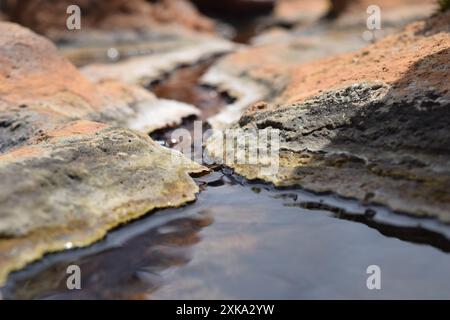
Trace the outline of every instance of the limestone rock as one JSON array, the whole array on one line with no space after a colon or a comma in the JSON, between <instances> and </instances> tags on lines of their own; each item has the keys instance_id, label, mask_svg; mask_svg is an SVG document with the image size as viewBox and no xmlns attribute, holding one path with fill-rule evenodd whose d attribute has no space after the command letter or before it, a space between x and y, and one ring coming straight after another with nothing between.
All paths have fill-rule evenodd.
<instances>
[{"instance_id":1,"label":"limestone rock","mask_svg":"<svg viewBox=\"0 0 450 320\"><path fill-rule=\"evenodd\" d=\"M281 94L289 82L291 75L291 69L301 63L306 62L330 55L330 54L343 52L358 48L362 45L361 41L356 41L350 36L348 42L344 42L332 36L324 36L319 39L297 38L289 36L286 40L279 43L264 44L253 47L245 48L226 56L208 70L201 80L203 84L215 87L235 98L234 102L225 107L220 113L208 120L213 128L220 129L229 127L237 121L247 107L261 100L270 101Z\"/></svg>"},{"instance_id":2,"label":"limestone rock","mask_svg":"<svg viewBox=\"0 0 450 320\"><path fill-rule=\"evenodd\" d=\"M147 136L128 130L88 121L78 121L64 125L46 133L31 144L0 154L0 285L4 280L9 272L23 267L46 253L88 245L104 236L108 230L157 208L175 207L194 200L198 187L188 174L205 170L203 167L194 163L175 151L161 147Z\"/></svg>"},{"instance_id":3,"label":"limestone rock","mask_svg":"<svg viewBox=\"0 0 450 320\"><path fill-rule=\"evenodd\" d=\"M192 106L176 102L170 102L171 112L159 118L164 113L157 113L168 106L167 101L158 99L152 94L142 88L123 84L116 81L105 81L95 84L79 73L74 66L61 56L53 44L28 30L11 23L0 23L0 152L25 142L40 131L50 129L55 125L78 119L87 119L136 128L147 132L181 122L183 117L198 114L198 110ZM147 117L150 111L152 118Z\"/></svg>"},{"instance_id":4,"label":"limestone rock","mask_svg":"<svg viewBox=\"0 0 450 320\"><path fill-rule=\"evenodd\" d=\"M258 104L248 110L233 128L249 135L251 141L257 139L257 130L278 129L280 134L280 153L272 155L280 161L278 170L268 174L263 169L268 160L261 158L258 165L225 163L249 179L261 179L272 182L277 186L299 186L319 192L334 192L342 196L356 198L369 202L384 204L397 211L422 216L431 216L450 223L450 53L450 12L410 25L404 31L386 38L357 52L332 57L292 68L292 75L285 91L273 99L276 103ZM221 135L214 135L208 143L207 149L216 158L223 159Z\"/></svg>"}]
</instances>

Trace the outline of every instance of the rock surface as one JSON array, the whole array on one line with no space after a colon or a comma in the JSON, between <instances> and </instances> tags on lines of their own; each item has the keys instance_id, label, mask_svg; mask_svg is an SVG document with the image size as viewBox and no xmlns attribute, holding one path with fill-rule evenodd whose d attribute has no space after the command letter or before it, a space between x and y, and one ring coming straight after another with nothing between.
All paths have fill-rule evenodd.
<instances>
[{"instance_id":1,"label":"rock surface","mask_svg":"<svg viewBox=\"0 0 450 320\"><path fill-rule=\"evenodd\" d=\"M108 1L84 0L61 0L57 1L41 0L4 0L4 11L10 20L30 28L35 31L50 36L55 33L59 34L67 31L66 22L68 15L65 10L71 5L79 5L82 16L82 30L89 29L121 30L125 29L148 28L163 24L176 24L196 31L213 32L215 23L200 14L190 2L185 0L164 0L152 2L144 0L112 0Z\"/></svg>"},{"instance_id":2,"label":"rock surface","mask_svg":"<svg viewBox=\"0 0 450 320\"><path fill-rule=\"evenodd\" d=\"M252 46L238 51L223 58L202 78L205 84L215 86L223 91L227 91L237 99L215 117L209 121L214 128L225 128L236 122L246 107L261 100L271 102L282 93L285 87L294 82L290 80L293 74L291 69L301 64L340 53L349 52L364 47L367 43L363 36L366 26L367 13L366 9L370 1L356 1L352 3L339 19L327 22L317 19L326 13L327 1L316 1L312 2L297 0L282 0L277 3L274 15L274 26L281 25L289 25L290 29L277 27L271 28L250 40ZM381 37L414 20L427 17L433 12L435 5L433 1L384 0L376 3L381 7L382 23L382 29L376 32L374 39Z\"/></svg>"},{"instance_id":3,"label":"rock surface","mask_svg":"<svg viewBox=\"0 0 450 320\"><path fill-rule=\"evenodd\" d=\"M270 44L247 48L226 56L208 70L201 80L203 84L215 87L219 90L227 93L236 100L227 106L218 114L208 120L212 127L218 129L227 128L237 121L247 106L262 100L270 100L280 94L288 84L291 75L290 70L301 62L305 62L332 54L354 49L360 46L359 42L355 43L351 40L347 44L342 42L338 45L337 39L327 38L331 41L304 38L290 39L286 42Z\"/></svg>"},{"instance_id":4,"label":"rock surface","mask_svg":"<svg viewBox=\"0 0 450 320\"><path fill-rule=\"evenodd\" d=\"M443 92L447 92L449 84L445 81L449 75L445 73L448 63L446 54L449 44L450 17L448 12L434 17L426 21L418 22L408 25L403 32L388 37L357 52L300 65L292 69L292 79L280 99L287 102L297 102L317 94L325 89L341 87L364 80L369 81L379 80L391 84L396 84L396 93L400 94L415 93L420 93L429 88ZM441 63L442 70L434 64Z\"/></svg>"},{"instance_id":5,"label":"rock surface","mask_svg":"<svg viewBox=\"0 0 450 320\"><path fill-rule=\"evenodd\" d=\"M87 119L139 129L148 132L181 122L183 117L199 114L197 109L186 104L157 99L154 95L141 88L122 84L116 81L105 81L99 84L94 84L77 71L75 67L62 57L50 42L15 24L0 23L0 31L0 152L25 142L31 137L55 125L78 119ZM169 109L174 111L169 113L159 113L164 117L157 117L158 111Z\"/></svg>"},{"instance_id":6,"label":"rock surface","mask_svg":"<svg viewBox=\"0 0 450 320\"><path fill-rule=\"evenodd\" d=\"M0 286L10 272L18 269L50 252L87 245L103 237L108 230L157 208L179 206L195 199L198 187L188 174L206 171L204 167L194 163L175 151L161 147L147 136L120 126L138 129L146 132L180 120L184 115L195 114L199 111L191 106L168 100L160 100L141 88L127 85L114 81L105 81L95 84L79 73L73 65L59 55L56 49L50 42L26 29L10 23L0 23Z\"/></svg>"},{"instance_id":7,"label":"rock surface","mask_svg":"<svg viewBox=\"0 0 450 320\"><path fill-rule=\"evenodd\" d=\"M358 51L293 67L287 88L273 99L274 103L256 105L248 109L233 129L243 131L256 140L257 129L279 129L280 136L279 170L272 174L264 174L264 165L244 165L231 162L227 164L249 179L261 179L272 182L278 186L290 186L297 185L319 192L335 192L342 196L356 198L367 202L384 204L397 211L422 216L434 217L450 223L450 119L450 12L410 25L405 30ZM223 158L221 151L222 138L218 134L208 141L208 150L214 157Z\"/></svg>"},{"instance_id":8,"label":"rock surface","mask_svg":"<svg viewBox=\"0 0 450 320\"><path fill-rule=\"evenodd\" d=\"M214 37L215 23L211 20L200 14L188 0L160 0L153 2L142 0L115 0L106 2L89 0L70 1L66 0L56 2L44 0L45 1L26 0L22 1L8 0L5 4L4 10L11 21L16 22L46 36L56 43L66 56L77 65L83 65L96 61L113 62L131 56L165 54L184 49L187 45L196 46L201 40L218 42L220 40ZM66 21L69 16L65 11L69 5L79 5L81 12L81 29L67 30ZM201 38L206 35L210 37Z\"/></svg>"},{"instance_id":9,"label":"rock surface","mask_svg":"<svg viewBox=\"0 0 450 320\"><path fill-rule=\"evenodd\" d=\"M366 10L369 6L374 5L378 6L381 10L383 24L392 24L397 25L400 20L410 20L430 13L437 8L436 1L430 0L377 0L376 2L369 0L317 0L313 1L293 0L278 0L274 12L275 20L280 24L293 26L325 18L339 20L338 24L359 24L362 20L364 23L367 18Z\"/></svg>"},{"instance_id":10,"label":"rock surface","mask_svg":"<svg viewBox=\"0 0 450 320\"><path fill-rule=\"evenodd\" d=\"M149 40L145 48L150 50L151 54L137 57L133 57L113 64L109 63L97 63L91 64L81 69L82 73L92 80L97 81L113 79L128 83L147 86L154 81L159 80L167 74L173 71L178 67L184 65L192 65L202 60L205 60L214 56L232 51L236 46L232 43L226 40L210 35L203 35L186 31L176 31L172 29L159 29L159 36L154 39L149 35Z\"/></svg>"}]
</instances>

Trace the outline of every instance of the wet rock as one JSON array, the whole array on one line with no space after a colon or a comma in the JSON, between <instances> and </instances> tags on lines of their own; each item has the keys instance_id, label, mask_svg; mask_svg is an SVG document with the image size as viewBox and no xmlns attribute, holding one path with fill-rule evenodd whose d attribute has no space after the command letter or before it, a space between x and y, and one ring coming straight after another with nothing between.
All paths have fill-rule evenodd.
<instances>
[{"instance_id":1,"label":"wet rock","mask_svg":"<svg viewBox=\"0 0 450 320\"><path fill-rule=\"evenodd\" d=\"M450 63L449 12L408 26L404 31L391 36L356 52L332 57L292 68L289 83L283 93L272 99L275 103L258 104L248 110L233 128L250 136L250 141L257 139L257 129L278 129L280 134L280 153L272 155L278 160L270 162L271 155L261 157L258 165L227 163L239 173L250 179L261 179L272 182L277 186L299 186L320 192L334 192L346 197L357 198L364 201L384 204L397 211L422 216L431 216L450 223L450 131ZM208 143L208 150L215 157L223 160L221 135L215 135ZM280 163L278 170L267 174L264 163L276 164Z\"/></svg>"},{"instance_id":2,"label":"wet rock","mask_svg":"<svg viewBox=\"0 0 450 320\"><path fill-rule=\"evenodd\" d=\"M174 151L161 147L146 136L129 130L86 121L80 121L67 124L47 132L33 143L0 155L0 284L4 281L9 272L23 267L28 263L39 258L46 253L88 245L104 236L109 229L142 215L156 208L175 207L194 200L198 187L187 173L204 171L203 167L192 162Z\"/></svg>"},{"instance_id":3,"label":"wet rock","mask_svg":"<svg viewBox=\"0 0 450 320\"><path fill-rule=\"evenodd\" d=\"M175 207L194 200L198 187L188 174L207 170L174 151L161 147L146 135L120 126L137 129L146 132L180 121L184 115L197 114L198 110L191 106L173 101L158 99L142 88L123 84L115 81L105 81L95 84L79 73L74 66L60 56L53 44L28 30L11 23L0 23L0 286L10 272L23 267L46 253L88 245L104 236L108 230L157 208Z\"/></svg>"},{"instance_id":4,"label":"wet rock","mask_svg":"<svg viewBox=\"0 0 450 320\"><path fill-rule=\"evenodd\" d=\"M289 35L286 41L245 48L223 58L209 69L200 81L204 84L215 87L219 90L227 93L235 99L232 103L227 106L218 114L208 120L212 127L219 129L227 128L237 121L247 107L261 100L270 101L281 94L289 82L291 75L291 69L299 64L335 53L345 52L359 47L363 44L359 40L355 41L351 36L347 37L348 42L341 41L331 36L320 38L296 38Z\"/></svg>"}]
</instances>

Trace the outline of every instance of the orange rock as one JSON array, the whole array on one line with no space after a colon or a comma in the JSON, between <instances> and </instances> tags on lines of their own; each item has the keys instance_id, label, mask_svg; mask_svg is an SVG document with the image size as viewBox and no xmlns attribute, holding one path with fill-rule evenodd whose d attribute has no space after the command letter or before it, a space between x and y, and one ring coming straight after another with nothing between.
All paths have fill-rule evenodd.
<instances>
[{"instance_id":1,"label":"orange rock","mask_svg":"<svg viewBox=\"0 0 450 320\"><path fill-rule=\"evenodd\" d=\"M306 21L319 18L325 14L328 8L329 2L328 0L302 1L304 0L278 0L275 7L274 14L277 19L288 22L294 23L300 21Z\"/></svg>"},{"instance_id":2,"label":"orange rock","mask_svg":"<svg viewBox=\"0 0 450 320\"><path fill-rule=\"evenodd\" d=\"M8 23L2 23L0 37L0 111L7 106L39 103L45 105L58 104L66 103L66 108L60 112L70 112L70 106L76 104L76 112L89 109L93 106L98 107L101 103L101 99L96 90L95 86L79 73L73 65L60 55L54 45L47 40L17 25Z\"/></svg>"},{"instance_id":3,"label":"orange rock","mask_svg":"<svg viewBox=\"0 0 450 320\"><path fill-rule=\"evenodd\" d=\"M297 65L292 64L288 71L283 67L285 89L266 96L267 104L259 103L250 108L232 128L240 136L247 136L247 141L258 141L257 130L279 130L279 152L260 155L259 165L233 163L233 157L226 157L226 164L248 179L262 179L273 183L277 186L297 186L319 192L331 192L363 201L386 205L393 210L420 216L435 218L445 223L450 223L450 78L450 11L408 26L402 31L387 37L358 51ZM207 142L207 149L212 156L223 160L223 137L218 133ZM271 88L280 83L270 77L277 73L271 70L265 77L265 86Z\"/></svg>"},{"instance_id":4,"label":"orange rock","mask_svg":"<svg viewBox=\"0 0 450 320\"><path fill-rule=\"evenodd\" d=\"M340 57L335 54L350 52L364 47L367 43L363 38L363 32L366 28L367 8L370 2L363 1L352 4L341 18L329 23L310 21L304 26L300 26L289 31L272 30L262 34L253 39L254 46L226 56L205 75L204 82L228 92L237 99L221 113L209 120L216 129L226 127L236 122L247 107L262 100L275 104L298 101L314 95L322 90L331 89L341 81L344 85L362 79L367 73L367 79L384 79L386 73L393 77L394 72L386 72L388 66L369 62L376 53L365 56L362 53L365 49L358 54L352 53ZM394 26L401 26L413 19L426 16L432 12L435 5L433 1L385 1L376 2L381 6L382 29L384 33L395 32ZM326 8L321 1L313 5L299 0L282 0L277 4L276 17L283 20L283 14L295 12L295 8L317 18L321 9ZM387 38L385 42L368 47L367 50L379 51L378 46L385 46L386 57L395 55L396 51L388 52L397 42L397 37L406 36L407 30L404 35ZM423 37L419 44L424 41L433 46L438 39ZM411 45L415 45L414 31L409 31ZM425 56L429 50L439 50L439 48L423 48L422 52ZM439 18L444 21L440 29L445 30L446 15ZM390 64L389 59L383 58L384 52L377 58ZM405 71L408 67L406 60L402 62ZM419 60L421 53L417 53L415 58ZM405 43L404 51L410 50ZM437 37L444 37L443 33ZM410 53L413 60L414 53ZM327 60L321 58L332 57Z\"/></svg>"},{"instance_id":5,"label":"orange rock","mask_svg":"<svg viewBox=\"0 0 450 320\"><path fill-rule=\"evenodd\" d=\"M275 17L280 20L293 23L309 21L313 19L324 17L332 18L342 20L350 20L356 17L362 18L366 17L366 9L372 5L376 5L380 7L383 15L393 12L400 15L408 11L427 10L426 6L436 8L436 1L432 0L379 0L375 2L371 0L317 0L313 1L295 0L278 0L275 10Z\"/></svg>"},{"instance_id":6,"label":"orange rock","mask_svg":"<svg viewBox=\"0 0 450 320\"><path fill-rule=\"evenodd\" d=\"M285 92L275 101L291 103L303 101L307 98L315 95L322 91L340 88L350 84L365 81L382 81L389 84L396 84L396 90L398 94L407 94L412 91L425 90L432 87L441 92L448 92L450 85L450 81L442 81L448 77L448 70L442 67L447 65L450 60L449 52L450 42L449 34L450 28L450 13L448 12L430 20L419 22L410 25L401 33L392 35L372 45L366 47L356 52L333 57L298 66L292 70L292 78Z\"/></svg>"},{"instance_id":7,"label":"orange rock","mask_svg":"<svg viewBox=\"0 0 450 320\"><path fill-rule=\"evenodd\" d=\"M201 16L193 6L185 0L164 0L153 3L143 0L116 0L106 1L84 0L41 1L33 0L7 0L6 13L11 21L19 23L41 33L47 34L56 31L66 31L66 20L68 16L65 11L69 5L78 5L82 13L82 28L112 29L123 29L146 28L159 24L179 24L194 30L210 32L214 30L214 23L206 17Z\"/></svg>"},{"instance_id":8,"label":"orange rock","mask_svg":"<svg viewBox=\"0 0 450 320\"><path fill-rule=\"evenodd\" d=\"M57 128L53 130L46 132L46 135L51 138L58 137L64 137L71 136L80 135L88 133L94 133L98 131L107 127L109 125L84 120L80 120L66 125L61 128Z\"/></svg>"},{"instance_id":9,"label":"orange rock","mask_svg":"<svg viewBox=\"0 0 450 320\"><path fill-rule=\"evenodd\" d=\"M182 117L198 114L198 110L193 107L182 103L160 100L145 89L111 80L96 84L86 78L74 66L61 56L55 46L49 41L18 25L9 23L0 23L0 124L0 153L15 146L25 143L31 138L40 136L44 131L52 130L55 126L77 119L95 120L134 128L148 132L181 121ZM169 112L169 116L161 113L162 108ZM154 116L148 118L148 112ZM164 117L158 118L158 112Z\"/></svg>"}]
</instances>

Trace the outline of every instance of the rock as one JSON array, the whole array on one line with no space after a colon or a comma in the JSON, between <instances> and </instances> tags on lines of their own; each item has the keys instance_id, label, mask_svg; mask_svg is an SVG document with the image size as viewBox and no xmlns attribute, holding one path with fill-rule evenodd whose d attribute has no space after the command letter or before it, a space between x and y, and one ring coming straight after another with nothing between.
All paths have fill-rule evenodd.
<instances>
[{"instance_id":1,"label":"rock","mask_svg":"<svg viewBox=\"0 0 450 320\"><path fill-rule=\"evenodd\" d=\"M88 245L104 236L108 230L157 208L175 207L194 200L199 188L188 174L208 170L187 159L180 153L161 147L146 135L119 126L131 127L146 132L180 120L185 115L198 113L197 108L176 102L158 99L142 88L123 84L115 81L105 81L95 84L79 73L73 65L59 55L55 47L50 42L26 29L10 23L0 23L0 287L11 271L18 269L50 252Z\"/></svg>"},{"instance_id":2,"label":"rock","mask_svg":"<svg viewBox=\"0 0 450 320\"><path fill-rule=\"evenodd\" d=\"M372 2L364 0L353 2L339 19L328 22L316 19L326 14L327 0L310 2L299 0L281 0L277 2L272 24L276 27L263 32L250 40L252 47L242 49L221 59L203 78L203 82L208 85L215 86L235 97L236 100L216 116L208 120L214 128L227 128L237 121L245 108L252 104L262 100L271 102L282 93L285 86L289 85L292 73L291 68L304 63L340 53L349 52L368 45L363 33L368 15L366 9ZM374 40L384 36L411 21L427 17L433 12L435 5L433 1L382 0L377 2L382 11L382 29L375 32ZM280 29L278 25L288 25L290 29Z\"/></svg>"},{"instance_id":3,"label":"rock","mask_svg":"<svg viewBox=\"0 0 450 320\"><path fill-rule=\"evenodd\" d=\"M199 14L193 5L188 0L163 0L152 2L144 0L114 0L107 3L90 0L69 1L65 0L55 3L46 0L42 1L28 0L22 1L8 0L5 11L11 20L40 33L52 40L73 63L79 66L94 62L112 62L132 56L163 54L171 53L183 49L189 44L195 46L200 41L219 41L214 37L215 23L211 20ZM68 30L66 26L66 10L69 5L79 5L81 12L81 30ZM211 37L202 38L203 34ZM32 14L35 10L40 14Z\"/></svg>"},{"instance_id":4,"label":"rock","mask_svg":"<svg viewBox=\"0 0 450 320\"><path fill-rule=\"evenodd\" d=\"M319 20L327 11L329 7L329 0L317 0L313 1L293 0L278 0L275 7L274 12L274 18L277 23L281 25L291 26Z\"/></svg>"},{"instance_id":5,"label":"rock","mask_svg":"<svg viewBox=\"0 0 450 320\"><path fill-rule=\"evenodd\" d=\"M30 28L37 32L50 36L67 32L66 23L67 16L66 11L69 5L79 5L82 15L82 30L95 29L114 30L151 28L163 24L174 24L197 31L210 32L214 31L214 22L199 14L195 7L186 0L161 0L154 3L144 0L112 0L107 2L91 0L60 0L56 2L47 0L6 0L4 11L10 20Z\"/></svg>"},{"instance_id":6,"label":"rock","mask_svg":"<svg viewBox=\"0 0 450 320\"><path fill-rule=\"evenodd\" d=\"M342 196L356 198L367 202L384 204L399 212L436 218L450 224L450 83L449 79L450 69L450 11L424 21L409 25L405 30L355 52L336 56L291 68L291 76L284 92L272 99L274 103L258 104L248 110L233 128L239 135L247 134L253 142L259 129L278 129L280 136L280 153L261 157L258 165L227 163L238 173L250 179L261 179L272 182L277 186L299 186L319 192L334 192ZM214 135L208 142L207 149L214 158L223 159L221 135ZM267 174L264 163L280 164L278 170Z\"/></svg>"},{"instance_id":7,"label":"rock","mask_svg":"<svg viewBox=\"0 0 450 320\"><path fill-rule=\"evenodd\" d=\"M55 125L78 119L87 119L135 128L148 132L181 122L182 118L200 113L196 108L182 103L160 100L142 88L122 84L116 81L105 81L98 84L94 84L77 71L75 67L59 54L53 44L25 29L11 23L0 23L0 152L23 143L43 130L51 129ZM168 107L175 112L165 114L157 112Z\"/></svg>"},{"instance_id":8,"label":"rock","mask_svg":"<svg viewBox=\"0 0 450 320\"><path fill-rule=\"evenodd\" d=\"M201 80L203 84L215 87L220 91L226 92L236 100L227 106L218 114L208 120L213 128L220 129L229 127L236 122L248 106L262 100L269 101L280 94L288 84L291 74L290 70L301 62L306 62L335 53L345 52L360 47L363 43L351 36L347 37L348 42L343 41L339 38L330 35L319 38L309 38L305 37L299 38L288 36L286 40L279 43L271 44L264 43L262 45L243 49L226 56L208 70Z\"/></svg>"},{"instance_id":9,"label":"rock","mask_svg":"<svg viewBox=\"0 0 450 320\"><path fill-rule=\"evenodd\" d=\"M383 28L389 25L397 26L408 21L412 21L430 14L436 9L436 1L432 0L379 0L375 2L368 0L320 0L314 1L292 0L278 0L274 11L275 21L282 25L293 26L302 24L322 18L328 18L330 20L336 20L338 25L364 24L367 17L367 8L372 5L378 6L381 10Z\"/></svg>"},{"instance_id":10,"label":"rock","mask_svg":"<svg viewBox=\"0 0 450 320\"><path fill-rule=\"evenodd\" d=\"M33 143L0 155L0 284L4 282L8 273L23 267L46 253L88 245L104 236L108 230L157 208L175 207L194 200L199 188L187 174L206 170L202 167L185 158L180 153L161 147L147 136L128 130L88 121L72 122L47 132Z\"/></svg>"}]
</instances>

